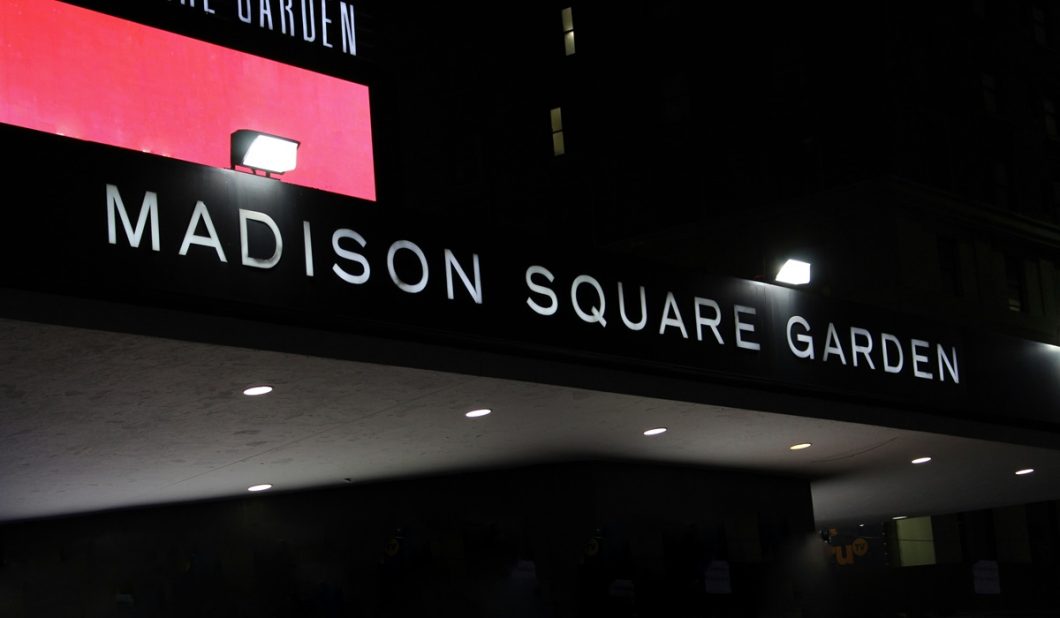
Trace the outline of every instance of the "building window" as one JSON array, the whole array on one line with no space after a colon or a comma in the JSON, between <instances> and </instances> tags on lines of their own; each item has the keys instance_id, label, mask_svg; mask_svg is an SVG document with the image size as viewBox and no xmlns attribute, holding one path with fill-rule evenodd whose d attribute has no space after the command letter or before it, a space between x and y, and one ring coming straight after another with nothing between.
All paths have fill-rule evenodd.
<instances>
[{"instance_id":1,"label":"building window","mask_svg":"<svg viewBox=\"0 0 1060 618\"><path fill-rule=\"evenodd\" d=\"M575 54L575 43L572 12L572 7L562 9L562 22L564 41L565 55L570 56Z\"/></svg>"},{"instance_id":2,"label":"building window","mask_svg":"<svg viewBox=\"0 0 1060 618\"><path fill-rule=\"evenodd\" d=\"M1032 22L1033 34L1035 42L1041 45L1048 45L1048 40L1047 17L1045 10L1040 6L1035 6L1031 8L1032 18Z\"/></svg>"},{"instance_id":3,"label":"building window","mask_svg":"<svg viewBox=\"0 0 1060 618\"><path fill-rule=\"evenodd\" d=\"M1007 302L1008 309L1014 312L1021 313L1026 311L1027 304L1026 299L1026 290L1022 261L1012 256L1005 256L1005 267Z\"/></svg>"},{"instance_id":4,"label":"building window","mask_svg":"<svg viewBox=\"0 0 1060 618\"><path fill-rule=\"evenodd\" d=\"M992 113L996 113L998 109L997 98L997 85L995 75L988 73L981 73L981 86L984 109L988 112Z\"/></svg>"},{"instance_id":5,"label":"building window","mask_svg":"<svg viewBox=\"0 0 1060 618\"><path fill-rule=\"evenodd\" d=\"M1042 103L1045 129L1047 136L1051 138L1057 138L1057 122L1055 109L1055 105L1052 99L1044 98Z\"/></svg>"},{"instance_id":6,"label":"building window","mask_svg":"<svg viewBox=\"0 0 1060 618\"><path fill-rule=\"evenodd\" d=\"M932 519L929 515L920 517L901 519L894 522L895 526L894 538L896 542L898 563L902 567L912 567L936 564L936 555Z\"/></svg>"},{"instance_id":7,"label":"building window","mask_svg":"<svg viewBox=\"0 0 1060 618\"><path fill-rule=\"evenodd\" d=\"M550 115L552 135L552 139L554 156L560 156L565 154L565 147L563 130L562 111L560 107L551 109Z\"/></svg>"}]
</instances>

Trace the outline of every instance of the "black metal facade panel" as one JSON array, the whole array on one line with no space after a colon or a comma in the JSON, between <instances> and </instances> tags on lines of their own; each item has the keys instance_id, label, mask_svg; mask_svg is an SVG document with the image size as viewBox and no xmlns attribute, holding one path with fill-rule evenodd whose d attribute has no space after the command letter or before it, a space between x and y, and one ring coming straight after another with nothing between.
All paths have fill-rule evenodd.
<instances>
[{"instance_id":1,"label":"black metal facade panel","mask_svg":"<svg viewBox=\"0 0 1060 618\"><path fill-rule=\"evenodd\" d=\"M635 260L557 250L540 238L497 238L483 228L421 226L378 205L256 176L4 126L3 142L22 155L8 170L6 223L10 239L2 245L4 286L342 331L557 358L596 364L889 403L972 418L1053 424L1060 392L1048 378L1060 362L1053 346L956 328L940 323L829 300L819 295L765 283L669 270ZM257 213L275 222L282 248L275 266L264 268L250 262L276 255L277 238ZM134 229L144 219L137 247L122 223L122 212ZM152 210L142 207L150 194L157 208L157 252ZM210 217L218 247L203 244L212 238L203 219Z\"/></svg>"}]
</instances>

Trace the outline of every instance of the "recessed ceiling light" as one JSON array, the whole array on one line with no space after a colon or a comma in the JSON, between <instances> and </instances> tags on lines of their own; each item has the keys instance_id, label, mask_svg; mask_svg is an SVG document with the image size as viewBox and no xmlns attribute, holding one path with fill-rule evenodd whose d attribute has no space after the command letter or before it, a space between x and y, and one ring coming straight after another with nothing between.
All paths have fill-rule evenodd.
<instances>
[{"instance_id":1,"label":"recessed ceiling light","mask_svg":"<svg viewBox=\"0 0 1060 618\"><path fill-rule=\"evenodd\" d=\"M249 396L258 396L270 393L273 389L273 387L266 385L260 385L246 388L243 392L244 395Z\"/></svg>"},{"instance_id":2,"label":"recessed ceiling light","mask_svg":"<svg viewBox=\"0 0 1060 618\"><path fill-rule=\"evenodd\" d=\"M798 443L800 444L795 444L789 447L789 450L803 450L811 447L813 443Z\"/></svg>"},{"instance_id":3,"label":"recessed ceiling light","mask_svg":"<svg viewBox=\"0 0 1060 618\"><path fill-rule=\"evenodd\" d=\"M1033 468L1028 468L1024 469L1021 469L1015 472L1016 475L1026 475L1031 474L1035 471L1034 470Z\"/></svg>"},{"instance_id":4,"label":"recessed ceiling light","mask_svg":"<svg viewBox=\"0 0 1060 618\"><path fill-rule=\"evenodd\" d=\"M900 515L902 516L895 516L891 518L894 520L900 520L905 519L908 517L904 515Z\"/></svg>"},{"instance_id":5,"label":"recessed ceiling light","mask_svg":"<svg viewBox=\"0 0 1060 618\"><path fill-rule=\"evenodd\" d=\"M267 490L273 487L271 484L261 484L248 487L248 491L253 492L258 492Z\"/></svg>"},{"instance_id":6,"label":"recessed ceiling light","mask_svg":"<svg viewBox=\"0 0 1060 618\"><path fill-rule=\"evenodd\" d=\"M661 434L667 431L667 427L659 427L644 431L642 435L649 436L653 436Z\"/></svg>"},{"instance_id":7,"label":"recessed ceiling light","mask_svg":"<svg viewBox=\"0 0 1060 618\"><path fill-rule=\"evenodd\" d=\"M923 464L932 461L932 457L921 457L919 458L914 459L910 462L913 464Z\"/></svg>"},{"instance_id":8,"label":"recessed ceiling light","mask_svg":"<svg viewBox=\"0 0 1060 618\"><path fill-rule=\"evenodd\" d=\"M485 416L491 414L492 410L490 409L476 409L466 413L465 416L469 418L476 418Z\"/></svg>"}]
</instances>

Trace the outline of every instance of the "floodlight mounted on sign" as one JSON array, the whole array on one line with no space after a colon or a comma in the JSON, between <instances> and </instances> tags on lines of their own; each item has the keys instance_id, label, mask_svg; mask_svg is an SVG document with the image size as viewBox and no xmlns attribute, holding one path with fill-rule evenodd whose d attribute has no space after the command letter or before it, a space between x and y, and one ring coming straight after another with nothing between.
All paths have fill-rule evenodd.
<instances>
[{"instance_id":1,"label":"floodlight mounted on sign","mask_svg":"<svg viewBox=\"0 0 1060 618\"><path fill-rule=\"evenodd\" d=\"M297 162L297 151L301 143L292 139L251 130L242 129L231 133L231 165L233 170L239 167L249 168L256 173L261 171L268 175L280 175L295 170Z\"/></svg>"},{"instance_id":2,"label":"floodlight mounted on sign","mask_svg":"<svg viewBox=\"0 0 1060 618\"><path fill-rule=\"evenodd\" d=\"M811 264L800 260L792 259L788 259L781 268L775 277L775 281L791 285L804 285L809 283L811 279Z\"/></svg>"}]
</instances>

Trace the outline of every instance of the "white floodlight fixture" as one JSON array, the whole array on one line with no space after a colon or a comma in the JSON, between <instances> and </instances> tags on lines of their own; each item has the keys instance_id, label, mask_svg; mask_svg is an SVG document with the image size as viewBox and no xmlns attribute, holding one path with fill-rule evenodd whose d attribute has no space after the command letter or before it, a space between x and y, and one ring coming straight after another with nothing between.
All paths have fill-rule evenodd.
<instances>
[{"instance_id":1,"label":"white floodlight fixture","mask_svg":"<svg viewBox=\"0 0 1060 618\"><path fill-rule=\"evenodd\" d=\"M811 264L807 262L794 259L788 259L781 268L775 277L775 281L791 285L804 285L809 283L811 279Z\"/></svg>"},{"instance_id":2,"label":"white floodlight fixture","mask_svg":"<svg viewBox=\"0 0 1060 618\"><path fill-rule=\"evenodd\" d=\"M233 132L231 136L231 161L232 169L239 167L249 168L255 172L261 171L269 175L280 175L294 170L297 165L297 152L301 142L288 138L245 129Z\"/></svg>"}]
</instances>

